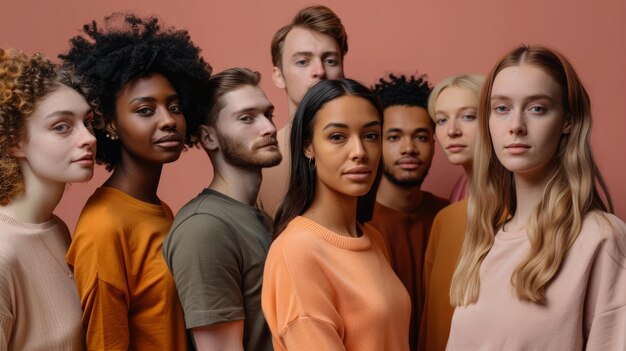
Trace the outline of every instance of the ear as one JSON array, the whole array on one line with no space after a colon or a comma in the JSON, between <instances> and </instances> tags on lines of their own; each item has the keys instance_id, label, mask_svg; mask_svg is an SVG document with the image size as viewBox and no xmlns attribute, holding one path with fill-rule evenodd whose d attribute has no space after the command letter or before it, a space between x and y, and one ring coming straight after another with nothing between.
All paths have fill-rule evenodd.
<instances>
[{"instance_id":1,"label":"ear","mask_svg":"<svg viewBox=\"0 0 626 351\"><path fill-rule=\"evenodd\" d=\"M571 132L572 127L571 118L568 118L565 122L563 129L562 134L570 134Z\"/></svg>"},{"instance_id":2,"label":"ear","mask_svg":"<svg viewBox=\"0 0 626 351\"><path fill-rule=\"evenodd\" d=\"M10 147L9 147L7 151L10 156L16 158L23 158L27 157L23 149L23 142L20 141L16 146Z\"/></svg>"},{"instance_id":3,"label":"ear","mask_svg":"<svg viewBox=\"0 0 626 351\"><path fill-rule=\"evenodd\" d=\"M279 67L275 66L274 66L272 70L272 79L275 85L280 89L286 89L286 86L284 78L282 72Z\"/></svg>"},{"instance_id":4,"label":"ear","mask_svg":"<svg viewBox=\"0 0 626 351\"><path fill-rule=\"evenodd\" d=\"M314 149L312 145L312 143L311 143L304 147L304 154L307 158L312 159L316 158L315 157L315 154Z\"/></svg>"},{"instance_id":5,"label":"ear","mask_svg":"<svg viewBox=\"0 0 626 351\"><path fill-rule=\"evenodd\" d=\"M105 122L105 126L104 128L105 132L113 136L119 136L117 129L117 123L115 119Z\"/></svg>"},{"instance_id":6,"label":"ear","mask_svg":"<svg viewBox=\"0 0 626 351\"><path fill-rule=\"evenodd\" d=\"M217 132L216 128L206 125L202 125L199 127L200 137L199 142L205 150L210 151L214 151L219 149L219 142L217 136Z\"/></svg>"}]
</instances>

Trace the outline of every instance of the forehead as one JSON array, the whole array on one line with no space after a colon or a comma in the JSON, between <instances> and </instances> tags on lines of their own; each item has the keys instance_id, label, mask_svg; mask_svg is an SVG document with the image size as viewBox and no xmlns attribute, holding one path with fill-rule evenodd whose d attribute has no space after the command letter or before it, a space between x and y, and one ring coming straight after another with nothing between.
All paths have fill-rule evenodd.
<instances>
[{"instance_id":1,"label":"forehead","mask_svg":"<svg viewBox=\"0 0 626 351\"><path fill-rule=\"evenodd\" d=\"M76 115L85 115L90 109L90 107L83 96L73 89L65 85L61 85L36 103L32 116L35 117L45 117L54 112L62 111L71 112Z\"/></svg>"},{"instance_id":2,"label":"forehead","mask_svg":"<svg viewBox=\"0 0 626 351\"><path fill-rule=\"evenodd\" d=\"M410 131L421 128L426 128L432 130L432 122L428 113L427 110L421 107L397 105L395 106L390 106L384 110L384 130L395 129Z\"/></svg>"},{"instance_id":3,"label":"forehead","mask_svg":"<svg viewBox=\"0 0 626 351\"><path fill-rule=\"evenodd\" d=\"M318 55L325 53L332 52L339 54L340 51L339 46L335 39L328 35L308 29L300 27L295 27L290 30L285 39L283 47L283 57L288 57L298 53L312 53Z\"/></svg>"},{"instance_id":4,"label":"forehead","mask_svg":"<svg viewBox=\"0 0 626 351\"><path fill-rule=\"evenodd\" d=\"M132 98L138 96L150 96L164 93L168 95L175 94L177 93L170 82L166 77L159 73L151 73L152 74L132 80L123 88L119 95L122 98Z\"/></svg>"},{"instance_id":5,"label":"forehead","mask_svg":"<svg viewBox=\"0 0 626 351\"><path fill-rule=\"evenodd\" d=\"M512 98L522 98L526 96L541 95L545 95L550 96L556 99L560 98L560 87L552 77L539 67L527 64L508 67L501 70L495 77L492 88L491 96L504 96Z\"/></svg>"},{"instance_id":6,"label":"forehead","mask_svg":"<svg viewBox=\"0 0 626 351\"><path fill-rule=\"evenodd\" d=\"M477 97L474 97L472 93L467 89L462 87L456 86L450 86L441 91L435 102L435 111L438 112L439 111L446 112L450 110L454 110L459 108L472 107L477 107Z\"/></svg>"},{"instance_id":7,"label":"forehead","mask_svg":"<svg viewBox=\"0 0 626 351\"><path fill-rule=\"evenodd\" d=\"M378 112L374 105L365 98L348 95L345 95L327 102L317 113L314 125L315 129L323 128L329 124L336 123L346 125L350 128L360 128L364 125L376 121L380 121L380 117Z\"/></svg>"},{"instance_id":8,"label":"forehead","mask_svg":"<svg viewBox=\"0 0 626 351\"><path fill-rule=\"evenodd\" d=\"M258 86L248 85L244 85L228 92L222 96L221 100L224 106L221 111L225 113L233 113L245 110L260 110L264 111L273 107L273 106L262 89Z\"/></svg>"}]
</instances>

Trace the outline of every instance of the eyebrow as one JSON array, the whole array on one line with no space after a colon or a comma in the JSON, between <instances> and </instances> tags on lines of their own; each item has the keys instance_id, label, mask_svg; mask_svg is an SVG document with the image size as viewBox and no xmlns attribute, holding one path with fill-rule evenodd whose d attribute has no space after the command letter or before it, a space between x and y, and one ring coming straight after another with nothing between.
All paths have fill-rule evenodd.
<instances>
[{"instance_id":1,"label":"eyebrow","mask_svg":"<svg viewBox=\"0 0 626 351\"><path fill-rule=\"evenodd\" d=\"M532 100L545 99L550 101L554 101L554 100L551 96L544 94L536 94L524 98L524 100ZM511 100L511 98L507 96L503 95L493 95L490 100L499 100L497 99L506 100Z\"/></svg>"},{"instance_id":2,"label":"eyebrow","mask_svg":"<svg viewBox=\"0 0 626 351\"><path fill-rule=\"evenodd\" d=\"M411 132L414 133L422 133L426 132L428 133L432 133L430 129L426 128L416 128L416 129ZM398 128L390 128L384 131L387 133L402 133L403 131L402 129Z\"/></svg>"},{"instance_id":3,"label":"eyebrow","mask_svg":"<svg viewBox=\"0 0 626 351\"><path fill-rule=\"evenodd\" d=\"M73 112L74 111L65 110L59 110L51 113L45 116L45 119L49 119L61 116L75 116L78 115ZM84 114L85 116L94 114L94 112L92 108L90 108L86 110Z\"/></svg>"},{"instance_id":4,"label":"eyebrow","mask_svg":"<svg viewBox=\"0 0 626 351\"><path fill-rule=\"evenodd\" d=\"M250 113L260 111L266 112L267 111L274 111L275 107L272 103L267 105L261 106L245 107L241 109L237 110L233 112L233 115L235 115L248 112Z\"/></svg>"},{"instance_id":5,"label":"eyebrow","mask_svg":"<svg viewBox=\"0 0 626 351\"><path fill-rule=\"evenodd\" d=\"M144 97L139 97L132 99L129 103L129 105L135 102L140 102L138 103L145 102L156 102L157 100L155 97L151 96L146 96ZM178 94L173 94L169 96L168 96L166 100L168 103L172 101L180 98Z\"/></svg>"},{"instance_id":6,"label":"eyebrow","mask_svg":"<svg viewBox=\"0 0 626 351\"><path fill-rule=\"evenodd\" d=\"M345 128L345 129L349 128L348 125L341 123L330 123L326 125L322 130L324 130L335 127L338 128ZM381 125L380 121L373 121L365 124L362 128L366 128L374 126L379 126Z\"/></svg>"},{"instance_id":7,"label":"eyebrow","mask_svg":"<svg viewBox=\"0 0 626 351\"><path fill-rule=\"evenodd\" d=\"M295 52L292 56L292 58L295 58L299 56L305 56L309 57L314 56L314 53L310 51L301 51L299 52ZM338 52L333 50L334 51L326 51L321 54L322 57L326 57L332 55L340 56Z\"/></svg>"}]
</instances>

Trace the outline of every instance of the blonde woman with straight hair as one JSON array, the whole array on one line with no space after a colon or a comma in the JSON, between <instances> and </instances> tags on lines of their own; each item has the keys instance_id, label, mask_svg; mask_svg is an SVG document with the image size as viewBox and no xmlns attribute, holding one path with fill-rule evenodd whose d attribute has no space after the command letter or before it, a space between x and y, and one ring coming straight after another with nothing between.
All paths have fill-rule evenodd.
<instances>
[{"instance_id":1,"label":"blonde woman with straight hair","mask_svg":"<svg viewBox=\"0 0 626 351\"><path fill-rule=\"evenodd\" d=\"M487 77L480 99L479 124L473 173L474 182L470 190L466 236L451 285L451 303L456 306L447 348L451 350L468 349L495 350L626 350L626 225L612 214L611 200L592 156L590 145L591 110L589 97L574 69L565 57L554 50L537 46L521 46L502 58Z\"/></svg>"},{"instance_id":2,"label":"blonde woman with straight hair","mask_svg":"<svg viewBox=\"0 0 626 351\"><path fill-rule=\"evenodd\" d=\"M462 200L466 197L468 185L468 179L472 171L475 139L477 127L477 114L479 98L484 81L484 77L480 75L461 74L447 78L437 84L430 94L428 101L428 111L436 126L436 138L449 162L463 167L464 172L455 184L451 192L449 200L453 203Z\"/></svg>"}]
</instances>

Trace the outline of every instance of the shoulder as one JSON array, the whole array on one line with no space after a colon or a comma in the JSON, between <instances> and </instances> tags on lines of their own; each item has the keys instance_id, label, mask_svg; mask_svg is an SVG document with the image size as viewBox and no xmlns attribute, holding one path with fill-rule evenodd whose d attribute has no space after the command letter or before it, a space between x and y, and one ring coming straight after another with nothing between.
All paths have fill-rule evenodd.
<instances>
[{"instance_id":1,"label":"shoulder","mask_svg":"<svg viewBox=\"0 0 626 351\"><path fill-rule=\"evenodd\" d=\"M461 217L465 218L467 211L467 199L466 199L450 204L441 209L436 216L436 218L446 218Z\"/></svg>"},{"instance_id":2,"label":"shoulder","mask_svg":"<svg viewBox=\"0 0 626 351\"><path fill-rule=\"evenodd\" d=\"M588 247L598 247L624 269L626 269L626 224L615 215L599 211L594 211L587 214L583 221L579 237L583 244Z\"/></svg>"},{"instance_id":3,"label":"shoulder","mask_svg":"<svg viewBox=\"0 0 626 351\"><path fill-rule=\"evenodd\" d=\"M423 192L424 198L424 203L428 205L428 207L432 209L436 212L442 209L450 204L449 200L438 196L426 191Z\"/></svg>"}]
</instances>

